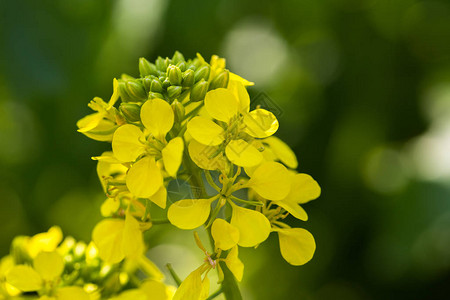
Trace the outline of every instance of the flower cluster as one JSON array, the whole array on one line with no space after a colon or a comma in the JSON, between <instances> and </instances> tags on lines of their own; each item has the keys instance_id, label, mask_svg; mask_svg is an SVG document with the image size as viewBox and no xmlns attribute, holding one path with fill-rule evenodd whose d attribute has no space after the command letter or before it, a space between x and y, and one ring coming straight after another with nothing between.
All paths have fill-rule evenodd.
<instances>
[{"instance_id":1,"label":"flower cluster","mask_svg":"<svg viewBox=\"0 0 450 300\"><path fill-rule=\"evenodd\" d=\"M306 229L292 228L282 221L290 215L305 222L308 217L301 205L319 197L321 190L316 181L309 175L297 172L297 158L288 145L274 135L280 126L273 112L252 104L246 88L254 84L226 69L225 60L214 55L208 63L199 53L195 59L187 60L177 51L172 58L159 58L152 64L142 57L139 62L140 77L136 78L126 75L113 82L113 94L108 103L97 97L88 105L96 112L78 121L79 131L92 139L111 142L112 150L94 158L98 163L97 171L107 198L100 209L105 219L94 228L93 239L101 259L112 264L142 256L146 249L142 233L165 220L151 218L152 205L166 211L168 222L181 229L189 230L204 226L214 242L214 249L208 252L196 234L197 245L205 253L205 261L181 283L172 299L206 299L209 294L208 271L218 269L220 280L227 281L227 276L233 276L238 281L242 280L244 265L238 257L238 247L256 247L267 239L271 232L278 233L281 256L291 265L303 265L311 259L315 250L315 239ZM172 180L188 182L194 194L191 199L182 199L167 206L167 190ZM217 192L212 195L206 192L206 185Z\"/></svg>"},{"instance_id":2,"label":"flower cluster","mask_svg":"<svg viewBox=\"0 0 450 300\"><path fill-rule=\"evenodd\" d=\"M139 61L139 78L124 75L113 81L113 94L108 102L96 97L88 105L95 112L77 121L78 131L92 139L111 143L111 150L93 158L97 163L97 171L106 199L101 207L102 220L94 227L91 243L78 242L69 236L64 239L60 228L56 227L32 237L20 236L13 241L10 254L0 261L0 299L19 299L23 296L43 300L98 299L141 300L206 300L223 293L226 299L242 299L236 282L244 277L244 265L238 256L240 247L256 247L267 239L272 232L278 234L281 255L290 265L300 266L311 260L315 251L314 237L304 228L293 228L283 221L289 216L305 221L309 219L302 205L319 197L321 190L316 181L309 175L297 172L298 163L295 155L288 145L274 135L280 126L276 116L270 111L251 101L247 89L252 83L226 69L225 60L214 55L208 63L199 53L195 59L187 60L177 51L172 58L159 58L152 64L142 57ZM203 226L211 241L211 250L204 246L198 234L194 232L195 242L204 255L205 260L181 282L173 269L168 268L178 287L167 286L159 269L145 256L146 244L143 233L157 225L170 223L181 230L192 230ZM167 200L171 181L186 182L192 190L192 196L173 202ZM208 274L213 269L217 270L222 288L211 294Z\"/></svg>"}]
</instances>

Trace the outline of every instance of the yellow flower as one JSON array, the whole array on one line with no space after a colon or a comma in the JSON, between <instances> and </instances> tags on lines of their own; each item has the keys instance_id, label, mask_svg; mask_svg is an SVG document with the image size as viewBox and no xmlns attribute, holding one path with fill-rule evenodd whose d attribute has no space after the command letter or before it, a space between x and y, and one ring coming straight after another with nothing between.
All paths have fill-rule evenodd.
<instances>
[{"instance_id":1,"label":"yellow flower","mask_svg":"<svg viewBox=\"0 0 450 300\"><path fill-rule=\"evenodd\" d=\"M153 201L151 197L159 191L160 194L165 193L163 183L164 174L162 172L161 167L163 166L167 175L171 177L175 177L181 164L184 147L184 143L181 137L176 137L167 142L165 136L172 128L174 121L174 114L172 108L166 101L159 99L152 99L143 104L141 110L141 116L142 124L146 127L143 133L140 128L134 125L128 124L119 127L114 134L112 145L114 155L120 162L133 163L130 168L126 177L126 184L131 193L137 197L144 198L149 198ZM154 202L163 208L165 207L165 200L161 204L160 197Z\"/></svg>"},{"instance_id":2,"label":"yellow flower","mask_svg":"<svg viewBox=\"0 0 450 300\"><path fill-rule=\"evenodd\" d=\"M168 214L168 218L171 223L181 229L190 230L198 227L204 224L209 216L211 208L211 204L214 198L208 199L190 199L180 200L174 203L169 207Z\"/></svg>"},{"instance_id":3,"label":"yellow flower","mask_svg":"<svg viewBox=\"0 0 450 300\"><path fill-rule=\"evenodd\" d=\"M126 257L134 258L138 258L143 254L145 247L139 223L131 214L128 210L125 219L105 219L98 223L94 229L92 235L92 239L98 250L99 257L107 263L118 263Z\"/></svg>"},{"instance_id":4,"label":"yellow flower","mask_svg":"<svg viewBox=\"0 0 450 300\"><path fill-rule=\"evenodd\" d=\"M243 84L237 81L230 81L229 85L227 89L221 88L213 90L207 93L204 102L206 110L214 120L201 116L197 116L190 120L187 126L187 130L194 140L206 146L212 147L219 146L218 151L205 159L212 159L222 151L225 151L226 156L230 162L239 166L250 167L258 165L263 159L262 155L257 148L254 147L251 142L255 138L265 138L271 136L278 128L278 122L275 116L269 111L262 109L256 109L249 112L250 101L249 96ZM193 158L194 162L199 158Z\"/></svg>"},{"instance_id":5,"label":"yellow flower","mask_svg":"<svg viewBox=\"0 0 450 300\"><path fill-rule=\"evenodd\" d=\"M290 191L291 185L291 177L289 171L281 164L276 162L268 161L270 162L265 162L256 168L254 172L250 175L250 179L246 185L252 189L262 197L266 199L275 201L284 199L288 195Z\"/></svg>"},{"instance_id":6,"label":"yellow flower","mask_svg":"<svg viewBox=\"0 0 450 300\"><path fill-rule=\"evenodd\" d=\"M53 226L47 231L49 232L39 233L30 238L29 239L27 245L27 251L31 258L35 258L39 253L43 251L50 252L55 251L57 247L62 240L63 236L61 229L57 226Z\"/></svg>"},{"instance_id":7,"label":"yellow flower","mask_svg":"<svg viewBox=\"0 0 450 300\"><path fill-rule=\"evenodd\" d=\"M81 119L77 123L78 131L95 140L102 141L111 141L114 132L117 127L116 120L116 110L114 106L119 97L118 87L118 83L117 79L113 79L113 94L108 103L104 102L101 98L96 97L87 105L93 110L97 112L89 115L88 115Z\"/></svg>"},{"instance_id":8,"label":"yellow flower","mask_svg":"<svg viewBox=\"0 0 450 300\"><path fill-rule=\"evenodd\" d=\"M119 294L118 296L111 298L111 300L171 300L173 296L174 292L173 291L173 287L168 286L161 282L153 280L145 280L139 288L127 290Z\"/></svg>"},{"instance_id":9,"label":"yellow flower","mask_svg":"<svg viewBox=\"0 0 450 300\"><path fill-rule=\"evenodd\" d=\"M205 272L205 265L202 266L190 273L178 288L172 300L203 300L207 298L209 294L210 283L208 278L206 274L203 279L201 277L203 272Z\"/></svg>"}]
</instances>

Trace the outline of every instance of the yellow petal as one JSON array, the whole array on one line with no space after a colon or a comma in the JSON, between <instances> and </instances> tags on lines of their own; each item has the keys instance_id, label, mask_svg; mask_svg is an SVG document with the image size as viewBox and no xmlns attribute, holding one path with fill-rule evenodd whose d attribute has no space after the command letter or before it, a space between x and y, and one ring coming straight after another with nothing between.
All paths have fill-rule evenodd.
<instances>
[{"instance_id":1,"label":"yellow petal","mask_svg":"<svg viewBox=\"0 0 450 300\"><path fill-rule=\"evenodd\" d=\"M58 245L62 240L63 236L61 229L57 226L53 226L46 232L37 234L30 238L27 249L31 258L34 258L39 252L44 251L51 252L55 250Z\"/></svg>"},{"instance_id":2,"label":"yellow petal","mask_svg":"<svg viewBox=\"0 0 450 300\"><path fill-rule=\"evenodd\" d=\"M94 140L111 142L115 131L118 127L118 125L110 120L106 119L101 119L96 127L92 129L88 130L82 131L83 134L90 138Z\"/></svg>"},{"instance_id":3,"label":"yellow petal","mask_svg":"<svg viewBox=\"0 0 450 300\"><path fill-rule=\"evenodd\" d=\"M181 229L187 229L187 230L196 228L204 224L208 217L210 213L211 199L186 199L184 200L180 200L174 203L169 207L168 214L168 218L171 223Z\"/></svg>"},{"instance_id":4,"label":"yellow petal","mask_svg":"<svg viewBox=\"0 0 450 300\"><path fill-rule=\"evenodd\" d=\"M143 254L145 246L140 228L139 223L128 211L126 214L123 231L122 246L124 255L127 257L137 258Z\"/></svg>"},{"instance_id":5,"label":"yellow petal","mask_svg":"<svg viewBox=\"0 0 450 300\"><path fill-rule=\"evenodd\" d=\"M278 129L279 125L277 118L270 112L264 109L255 109L244 116L244 122L246 126L245 131L250 135L257 138L265 138L270 136L275 133Z\"/></svg>"},{"instance_id":6,"label":"yellow petal","mask_svg":"<svg viewBox=\"0 0 450 300\"><path fill-rule=\"evenodd\" d=\"M111 107L116 103L119 97L119 84L117 79L115 77L113 80L113 93L108 103L108 106Z\"/></svg>"},{"instance_id":7,"label":"yellow petal","mask_svg":"<svg viewBox=\"0 0 450 300\"><path fill-rule=\"evenodd\" d=\"M104 117L104 113L97 112L97 113L90 114L77 121L78 132L84 133L89 131L92 130L97 127L103 118Z\"/></svg>"},{"instance_id":8,"label":"yellow petal","mask_svg":"<svg viewBox=\"0 0 450 300\"><path fill-rule=\"evenodd\" d=\"M211 228L211 232L215 242L215 247L223 250L227 250L233 247L237 244L239 240L240 234L238 229L222 219L218 218L213 223Z\"/></svg>"},{"instance_id":9,"label":"yellow petal","mask_svg":"<svg viewBox=\"0 0 450 300\"><path fill-rule=\"evenodd\" d=\"M296 218L301 220L306 221L308 220L308 216L306 212L301 206L294 202L290 202L283 200L279 201L277 201L276 204L283 208Z\"/></svg>"},{"instance_id":10,"label":"yellow petal","mask_svg":"<svg viewBox=\"0 0 450 300\"><path fill-rule=\"evenodd\" d=\"M95 227L92 235L92 239L96 246L98 250L99 257L103 260L108 263L117 263L121 261L125 256L124 252L122 247L121 247L123 239L124 221L120 219L106 219L99 222Z\"/></svg>"},{"instance_id":11,"label":"yellow petal","mask_svg":"<svg viewBox=\"0 0 450 300\"><path fill-rule=\"evenodd\" d=\"M237 140L233 140L229 142L225 149L226 156L230 161L236 165L244 167L250 167L258 165L262 161L263 157L261 153L252 145L241 139Z\"/></svg>"},{"instance_id":12,"label":"yellow petal","mask_svg":"<svg viewBox=\"0 0 450 300\"><path fill-rule=\"evenodd\" d=\"M104 217L108 217L115 213L119 209L120 205L120 202L114 198L107 198L103 203L101 206L101 215Z\"/></svg>"},{"instance_id":13,"label":"yellow petal","mask_svg":"<svg viewBox=\"0 0 450 300\"><path fill-rule=\"evenodd\" d=\"M165 284L161 282L154 280L145 280L141 285L139 289L145 293L147 297L147 300L169 300L170 294L170 292Z\"/></svg>"},{"instance_id":14,"label":"yellow petal","mask_svg":"<svg viewBox=\"0 0 450 300\"><path fill-rule=\"evenodd\" d=\"M131 162L135 160L140 155L145 151L144 145L139 140L145 138L141 130L136 126L128 124L121 126L115 131L112 142L112 147L114 155L117 159L123 162Z\"/></svg>"},{"instance_id":15,"label":"yellow petal","mask_svg":"<svg viewBox=\"0 0 450 300\"><path fill-rule=\"evenodd\" d=\"M230 251L227 256L225 261L227 266L239 282L241 282L243 275L244 269L244 265L240 259L238 257L238 248L239 247L235 246Z\"/></svg>"},{"instance_id":16,"label":"yellow petal","mask_svg":"<svg viewBox=\"0 0 450 300\"><path fill-rule=\"evenodd\" d=\"M270 233L271 228L270 223L266 217L261 213L257 211L244 208L233 204L233 209L231 221L231 224L239 230L240 234L238 245L244 247L252 247L257 245L261 243L266 240Z\"/></svg>"},{"instance_id":17,"label":"yellow petal","mask_svg":"<svg viewBox=\"0 0 450 300\"><path fill-rule=\"evenodd\" d=\"M76 286L67 286L65 287L59 288L57 291L57 300L90 300L89 294L84 291L83 288Z\"/></svg>"},{"instance_id":18,"label":"yellow petal","mask_svg":"<svg viewBox=\"0 0 450 300\"><path fill-rule=\"evenodd\" d=\"M22 291L26 292L37 291L42 288L43 282L41 277L34 269L29 266L25 265L19 265L12 267L6 275L6 281L11 285Z\"/></svg>"},{"instance_id":19,"label":"yellow petal","mask_svg":"<svg viewBox=\"0 0 450 300\"><path fill-rule=\"evenodd\" d=\"M287 144L285 143L280 139L274 136L272 136L263 140L263 142L268 144L270 148L277 158L279 160L283 163L288 167L292 169L296 169L298 166L298 162L295 154Z\"/></svg>"},{"instance_id":20,"label":"yellow petal","mask_svg":"<svg viewBox=\"0 0 450 300\"><path fill-rule=\"evenodd\" d=\"M321 192L321 188L318 184L309 174L300 173L292 176L292 182L290 192L284 200L286 202L299 203L303 204L315 199L319 197Z\"/></svg>"},{"instance_id":21,"label":"yellow petal","mask_svg":"<svg viewBox=\"0 0 450 300\"><path fill-rule=\"evenodd\" d=\"M172 127L174 122L174 114L172 109L169 103L161 99L152 99L147 101L142 105L141 110L141 120L144 126L155 136L159 138L163 138Z\"/></svg>"},{"instance_id":22,"label":"yellow petal","mask_svg":"<svg viewBox=\"0 0 450 300\"><path fill-rule=\"evenodd\" d=\"M200 295L199 300L203 300L207 299L209 295L210 283L209 279L206 275L202 281L201 287L201 291Z\"/></svg>"},{"instance_id":23,"label":"yellow petal","mask_svg":"<svg viewBox=\"0 0 450 300\"><path fill-rule=\"evenodd\" d=\"M139 289L131 289L121 292L118 296L108 299L111 300L148 300L146 293L143 290Z\"/></svg>"},{"instance_id":24,"label":"yellow petal","mask_svg":"<svg viewBox=\"0 0 450 300\"><path fill-rule=\"evenodd\" d=\"M205 102L205 107L210 116L217 120L222 121L228 123L230 119L238 114L239 110L239 103L238 101L231 91L223 88L219 88L208 92L205 97L204 104Z\"/></svg>"},{"instance_id":25,"label":"yellow petal","mask_svg":"<svg viewBox=\"0 0 450 300\"><path fill-rule=\"evenodd\" d=\"M234 95L238 100L239 104L239 111L244 114L249 112L250 106L250 98L248 93L245 87L242 83L242 82L232 80L232 81L229 82L227 89L229 89Z\"/></svg>"},{"instance_id":26,"label":"yellow petal","mask_svg":"<svg viewBox=\"0 0 450 300\"><path fill-rule=\"evenodd\" d=\"M138 260L139 268L147 275L147 279L158 281L162 281L164 279L164 275L154 263L144 255L142 255Z\"/></svg>"},{"instance_id":27,"label":"yellow petal","mask_svg":"<svg viewBox=\"0 0 450 300\"><path fill-rule=\"evenodd\" d=\"M253 86L254 84L254 82L251 82L243 78L236 74L230 72L230 82L232 81L236 81L240 82L245 86Z\"/></svg>"},{"instance_id":28,"label":"yellow petal","mask_svg":"<svg viewBox=\"0 0 450 300\"><path fill-rule=\"evenodd\" d=\"M40 252L33 261L33 265L35 270L39 273L42 279L47 280L52 280L61 275L64 269L64 261L62 257L56 252Z\"/></svg>"},{"instance_id":29,"label":"yellow petal","mask_svg":"<svg viewBox=\"0 0 450 300\"><path fill-rule=\"evenodd\" d=\"M205 145L212 146L221 144L224 140L224 130L218 125L211 120L201 116L197 116L190 120L187 126L187 130L192 137L197 141Z\"/></svg>"},{"instance_id":30,"label":"yellow petal","mask_svg":"<svg viewBox=\"0 0 450 300\"><path fill-rule=\"evenodd\" d=\"M167 194L167 189L166 189L163 184L158 191L156 193L149 197L150 201L151 201L157 205L161 208L164 209L166 208Z\"/></svg>"},{"instance_id":31,"label":"yellow petal","mask_svg":"<svg viewBox=\"0 0 450 300\"><path fill-rule=\"evenodd\" d=\"M202 296L202 292L203 288L201 277L201 269L199 268L189 274L181 284L178 288L172 300L200 300Z\"/></svg>"},{"instance_id":32,"label":"yellow petal","mask_svg":"<svg viewBox=\"0 0 450 300\"><path fill-rule=\"evenodd\" d=\"M258 167L253 173L250 180L249 179L248 185L260 195L264 198L271 200L281 200L285 198L288 194L290 190L291 186L291 177L288 171L282 164L274 162L265 162Z\"/></svg>"},{"instance_id":33,"label":"yellow petal","mask_svg":"<svg viewBox=\"0 0 450 300\"><path fill-rule=\"evenodd\" d=\"M163 178L161 174L161 171L158 167L153 157L144 157L137 162L133 164L133 165L128 172L126 179L126 184L130 192L136 196L143 198L147 198L151 196L157 192L163 183Z\"/></svg>"},{"instance_id":34,"label":"yellow petal","mask_svg":"<svg viewBox=\"0 0 450 300\"><path fill-rule=\"evenodd\" d=\"M300 228L290 228L288 229L278 229L279 240L280 246L280 250L283 257L286 261L292 265L298 266L306 263L311 260L314 254L316 246L314 238L311 233L304 229Z\"/></svg>"},{"instance_id":35,"label":"yellow petal","mask_svg":"<svg viewBox=\"0 0 450 300\"><path fill-rule=\"evenodd\" d=\"M203 169L208 170L223 170L226 164L226 160L221 152L217 155L216 155L219 151L219 147L215 146L206 146L196 141L197 140L192 140L188 147L189 155L196 165Z\"/></svg>"},{"instance_id":36,"label":"yellow petal","mask_svg":"<svg viewBox=\"0 0 450 300\"><path fill-rule=\"evenodd\" d=\"M165 169L171 177L176 177L177 172L181 164L184 147L183 139L180 137L176 137L170 141L162 151L162 155Z\"/></svg>"}]
</instances>

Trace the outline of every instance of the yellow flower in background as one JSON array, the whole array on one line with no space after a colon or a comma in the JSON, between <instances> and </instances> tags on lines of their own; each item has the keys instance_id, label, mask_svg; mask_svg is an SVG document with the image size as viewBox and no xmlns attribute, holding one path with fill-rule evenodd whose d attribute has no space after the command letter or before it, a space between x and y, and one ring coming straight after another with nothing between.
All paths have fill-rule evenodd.
<instances>
[{"instance_id":1,"label":"yellow flower in background","mask_svg":"<svg viewBox=\"0 0 450 300\"><path fill-rule=\"evenodd\" d=\"M78 131L95 140L102 141L111 141L114 132L117 127L116 120L116 114L114 106L119 97L118 85L119 86L117 79L113 79L113 93L108 103L104 102L101 98L96 97L87 105L93 110L97 112L89 115L88 115L81 119L77 123Z\"/></svg>"},{"instance_id":2,"label":"yellow flower in background","mask_svg":"<svg viewBox=\"0 0 450 300\"><path fill-rule=\"evenodd\" d=\"M206 110L215 121L202 116L197 116L190 120L187 126L187 130L194 140L208 147L220 146L218 150L225 151L226 156L230 162L239 166L246 167L250 167L258 165L263 159L262 154L251 144L252 138L265 138L270 136L276 132L278 128L278 122L275 116L269 111L262 109L256 109L250 112L250 98L243 84L237 81L230 81L227 89L223 88L216 89L207 93L204 102ZM208 159L214 158L214 153L207 158ZM199 158L193 158L194 162Z\"/></svg>"},{"instance_id":3,"label":"yellow flower in background","mask_svg":"<svg viewBox=\"0 0 450 300\"><path fill-rule=\"evenodd\" d=\"M35 258L39 253L43 251L50 252L55 251L57 247L61 242L63 238L63 234L60 227L56 226L52 226L47 232L37 234L28 239L28 242L26 248L31 258Z\"/></svg>"},{"instance_id":4,"label":"yellow flower in background","mask_svg":"<svg viewBox=\"0 0 450 300\"><path fill-rule=\"evenodd\" d=\"M165 285L164 283L154 280L145 280L139 288L127 290L115 297L111 298L111 300L171 300L173 296L174 292L174 287Z\"/></svg>"}]
</instances>

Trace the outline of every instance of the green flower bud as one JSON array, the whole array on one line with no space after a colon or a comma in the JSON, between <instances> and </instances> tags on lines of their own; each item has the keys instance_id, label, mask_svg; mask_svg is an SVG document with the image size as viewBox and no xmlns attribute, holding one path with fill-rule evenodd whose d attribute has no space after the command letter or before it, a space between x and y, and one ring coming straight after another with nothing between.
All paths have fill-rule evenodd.
<instances>
[{"instance_id":1,"label":"green flower bud","mask_svg":"<svg viewBox=\"0 0 450 300\"><path fill-rule=\"evenodd\" d=\"M193 85L194 83L194 71L192 69L188 69L183 73L183 77L182 84L184 87L189 87Z\"/></svg>"},{"instance_id":2,"label":"green flower bud","mask_svg":"<svg viewBox=\"0 0 450 300\"><path fill-rule=\"evenodd\" d=\"M229 78L229 71L227 70L225 70L215 76L211 82L209 89L211 90L219 88L225 88L228 86Z\"/></svg>"},{"instance_id":3,"label":"green flower bud","mask_svg":"<svg viewBox=\"0 0 450 300\"><path fill-rule=\"evenodd\" d=\"M174 117L175 123L179 123L182 122L185 116L185 108L178 100L174 100L172 104L171 105L174 112Z\"/></svg>"},{"instance_id":4,"label":"green flower bud","mask_svg":"<svg viewBox=\"0 0 450 300\"><path fill-rule=\"evenodd\" d=\"M207 92L209 87L209 83L206 80L202 79L194 85L191 90L190 97L190 101L195 102L203 100L206 95Z\"/></svg>"},{"instance_id":5,"label":"green flower bud","mask_svg":"<svg viewBox=\"0 0 450 300\"><path fill-rule=\"evenodd\" d=\"M170 99L172 99L176 98L180 95L182 91L182 87L180 86L170 86L167 88L167 92Z\"/></svg>"},{"instance_id":6,"label":"green flower bud","mask_svg":"<svg viewBox=\"0 0 450 300\"><path fill-rule=\"evenodd\" d=\"M175 65L183 72L186 70L186 64L183 60L183 62L180 62Z\"/></svg>"},{"instance_id":7,"label":"green flower bud","mask_svg":"<svg viewBox=\"0 0 450 300\"><path fill-rule=\"evenodd\" d=\"M140 107L138 104L132 103L121 103L119 109L122 113L128 122L135 122L140 121Z\"/></svg>"},{"instance_id":8,"label":"green flower bud","mask_svg":"<svg viewBox=\"0 0 450 300\"><path fill-rule=\"evenodd\" d=\"M149 95L149 99L159 98L160 99L165 99L163 95L160 93L154 92L150 92Z\"/></svg>"},{"instance_id":9,"label":"green flower bud","mask_svg":"<svg viewBox=\"0 0 450 300\"><path fill-rule=\"evenodd\" d=\"M155 79L152 80L150 87L150 91L158 93L162 93L163 91L163 87L160 80L159 80L155 78Z\"/></svg>"},{"instance_id":10,"label":"green flower bud","mask_svg":"<svg viewBox=\"0 0 450 300\"><path fill-rule=\"evenodd\" d=\"M171 84L176 86L181 85L182 79L182 74L181 69L174 65L170 65L167 70L168 76L168 78Z\"/></svg>"},{"instance_id":11,"label":"green flower bud","mask_svg":"<svg viewBox=\"0 0 450 300\"><path fill-rule=\"evenodd\" d=\"M142 79L142 83L147 94L150 91L151 83L153 79L152 80L152 76L146 76L146 77Z\"/></svg>"},{"instance_id":12,"label":"green flower bud","mask_svg":"<svg viewBox=\"0 0 450 300\"><path fill-rule=\"evenodd\" d=\"M143 85L137 81L128 81L126 84L127 90L129 95L141 101L146 100L148 98Z\"/></svg>"},{"instance_id":13,"label":"green flower bud","mask_svg":"<svg viewBox=\"0 0 450 300\"><path fill-rule=\"evenodd\" d=\"M162 72L166 72L167 68L169 64L169 60L168 58L164 59L162 57L158 57L156 61L155 61L157 69Z\"/></svg>"},{"instance_id":14,"label":"green flower bud","mask_svg":"<svg viewBox=\"0 0 450 300\"><path fill-rule=\"evenodd\" d=\"M197 82L201 80L201 79L208 80L210 72L210 68L208 65L204 65L195 71L195 82Z\"/></svg>"},{"instance_id":15,"label":"green flower bud","mask_svg":"<svg viewBox=\"0 0 450 300\"><path fill-rule=\"evenodd\" d=\"M172 60L173 64L178 64L180 62L184 62L185 60L184 56L183 55L183 54L178 51L175 51L174 56L173 54Z\"/></svg>"},{"instance_id":16,"label":"green flower bud","mask_svg":"<svg viewBox=\"0 0 450 300\"><path fill-rule=\"evenodd\" d=\"M126 82L122 80L119 80L119 94L123 102L126 102L133 101L132 97L129 95Z\"/></svg>"},{"instance_id":17,"label":"green flower bud","mask_svg":"<svg viewBox=\"0 0 450 300\"><path fill-rule=\"evenodd\" d=\"M145 58L141 57L139 60L139 66L140 76L143 77L150 75L157 75L157 67L153 64L146 60Z\"/></svg>"},{"instance_id":18,"label":"green flower bud","mask_svg":"<svg viewBox=\"0 0 450 300\"><path fill-rule=\"evenodd\" d=\"M194 59L193 59L189 67L189 69L195 70L199 68L203 63L202 61L197 58L196 58Z\"/></svg>"},{"instance_id":19,"label":"green flower bud","mask_svg":"<svg viewBox=\"0 0 450 300\"><path fill-rule=\"evenodd\" d=\"M168 78L166 78L162 83L163 88L166 89L170 86L171 86L171 84Z\"/></svg>"}]
</instances>

